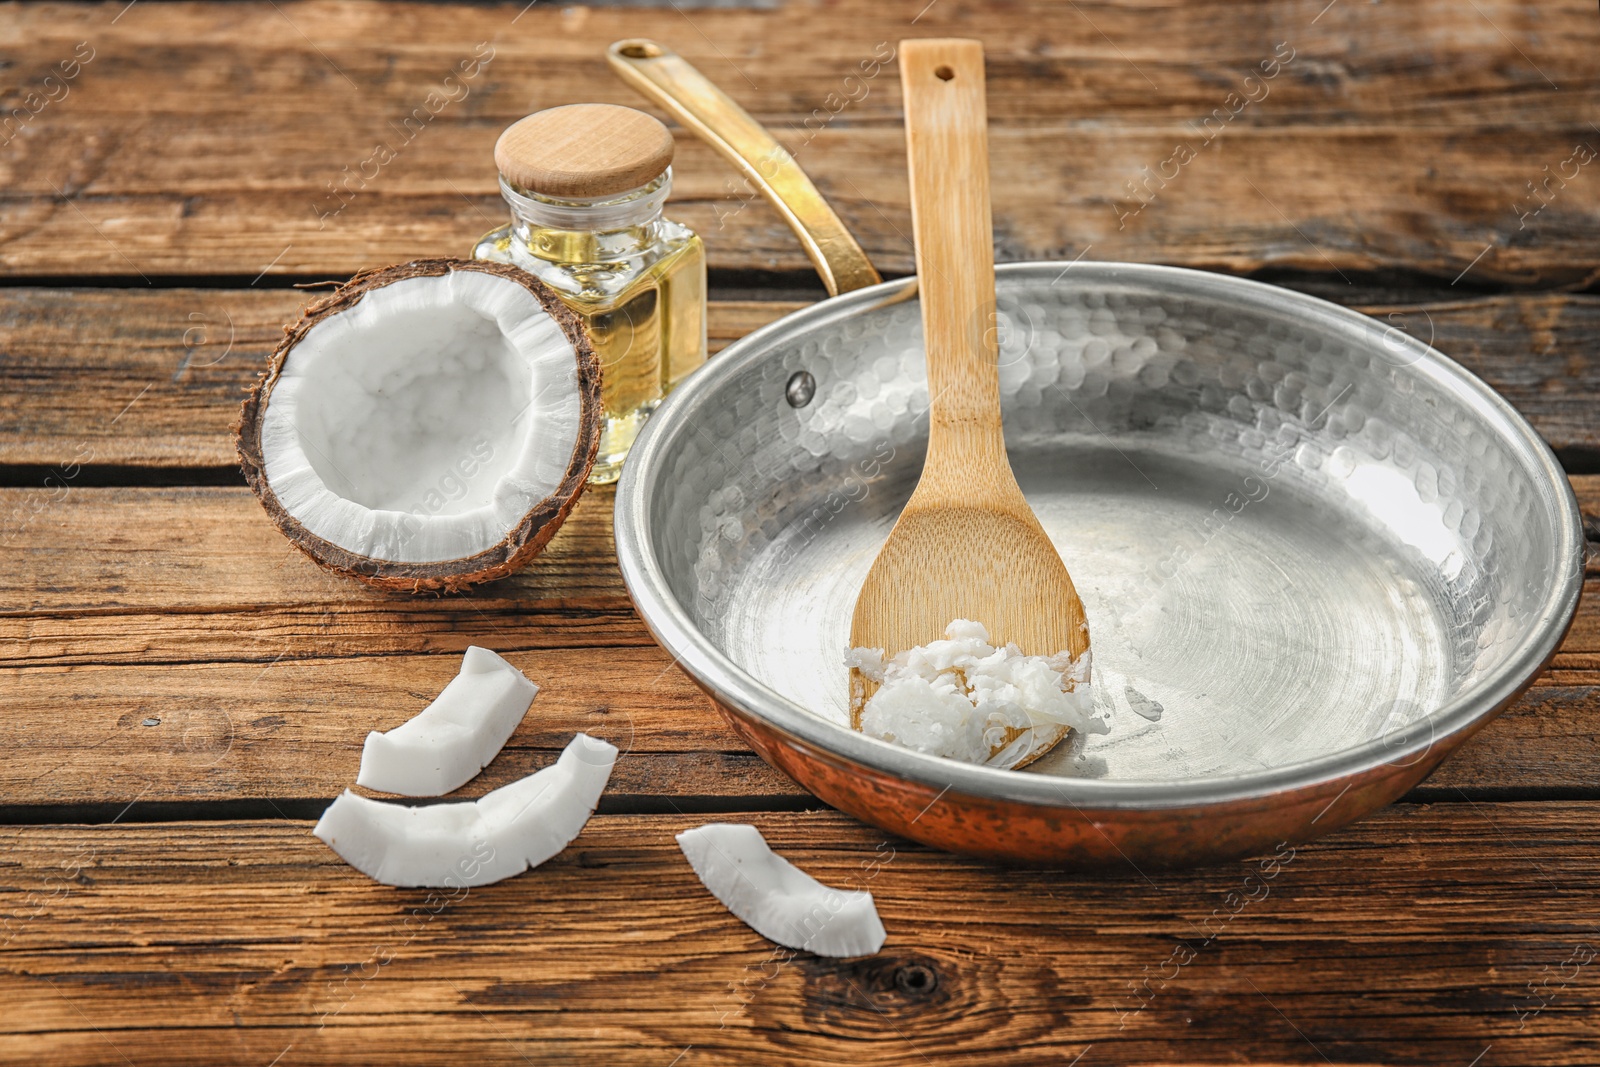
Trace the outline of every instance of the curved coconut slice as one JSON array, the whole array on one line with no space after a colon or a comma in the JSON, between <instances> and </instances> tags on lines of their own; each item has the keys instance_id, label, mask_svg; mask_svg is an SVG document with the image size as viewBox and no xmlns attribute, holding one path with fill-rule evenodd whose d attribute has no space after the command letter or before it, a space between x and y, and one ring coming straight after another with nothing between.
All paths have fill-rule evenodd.
<instances>
[{"instance_id":1,"label":"curved coconut slice","mask_svg":"<svg viewBox=\"0 0 1600 1067\"><path fill-rule=\"evenodd\" d=\"M581 492L596 454L603 417L599 363L579 321L548 288L521 269L497 263L436 259L365 272L303 311L244 404L236 434L244 475L274 522L301 549L327 568L385 588L450 591L503 576L529 561L557 530Z\"/></svg>"},{"instance_id":2,"label":"curved coconut slice","mask_svg":"<svg viewBox=\"0 0 1600 1067\"><path fill-rule=\"evenodd\" d=\"M451 792L472 779L497 755L526 713L539 687L496 653L477 646L468 647L459 673L429 706L402 725L388 732L370 732L365 743L356 784L372 789L408 796L437 796Z\"/></svg>"},{"instance_id":3,"label":"curved coconut slice","mask_svg":"<svg viewBox=\"0 0 1600 1067\"><path fill-rule=\"evenodd\" d=\"M453 887L486 885L522 873L557 854L579 834L596 806L617 757L617 749L606 741L577 733L554 765L470 802L414 806L371 800L346 790L325 812L312 832L356 869L382 883L395 886Z\"/></svg>"},{"instance_id":4,"label":"curved coconut slice","mask_svg":"<svg viewBox=\"0 0 1600 1067\"><path fill-rule=\"evenodd\" d=\"M756 827L745 824L710 824L678 834L676 840L705 887L737 917L763 936L779 944L823 956L854 957L875 954L887 937L869 892L840 890L821 884L772 851Z\"/></svg>"}]
</instances>

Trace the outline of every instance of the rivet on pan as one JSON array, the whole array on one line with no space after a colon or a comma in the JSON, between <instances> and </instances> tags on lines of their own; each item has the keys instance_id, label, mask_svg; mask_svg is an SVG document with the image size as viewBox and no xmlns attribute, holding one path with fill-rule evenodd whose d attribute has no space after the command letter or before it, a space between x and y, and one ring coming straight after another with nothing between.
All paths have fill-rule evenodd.
<instances>
[{"instance_id":1,"label":"rivet on pan","mask_svg":"<svg viewBox=\"0 0 1600 1067\"><path fill-rule=\"evenodd\" d=\"M810 403L816 393L816 380L810 372L802 370L794 373L788 380L785 391L786 398L791 407L798 408L804 407Z\"/></svg>"}]
</instances>

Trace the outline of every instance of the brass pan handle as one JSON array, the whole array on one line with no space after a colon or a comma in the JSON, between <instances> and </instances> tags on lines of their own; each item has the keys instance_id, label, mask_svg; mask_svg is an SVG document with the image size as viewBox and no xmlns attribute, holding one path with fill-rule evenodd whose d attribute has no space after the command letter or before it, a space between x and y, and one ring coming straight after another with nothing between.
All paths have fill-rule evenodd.
<instances>
[{"instance_id":1,"label":"brass pan handle","mask_svg":"<svg viewBox=\"0 0 1600 1067\"><path fill-rule=\"evenodd\" d=\"M701 138L751 181L780 213L799 238L831 296L879 283L882 279L852 235L793 158L765 128L686 60L670 49L654 41L635 38L614 42L607 50L609 65L623 80Z\"/></svg>"}]
</instances>

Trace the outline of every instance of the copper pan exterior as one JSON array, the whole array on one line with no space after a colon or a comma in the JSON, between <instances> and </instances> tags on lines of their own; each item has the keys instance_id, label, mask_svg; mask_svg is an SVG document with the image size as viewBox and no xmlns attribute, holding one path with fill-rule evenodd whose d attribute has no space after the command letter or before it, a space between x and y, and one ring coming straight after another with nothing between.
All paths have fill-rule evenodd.
<instances>
[{"instance_id":1,"label":"copper pan exterior","mask_svg":"<svg viewBox=\"0 0 1600 1067\"><path fill-rule=\"evenodd\" d=\"M910 781L867 766L853 764L785 737L759 719L747 718L720 702L718 706L740 737L767 762L828 803L884 830L945 850L1002 862L1148 870L1202 865L1271 852L1283 844L1299 844L1336 829L1396 799L1425 778L1477 728L1467 731L1418 755L1297 790L1181 808L1087 811L1075 806L1054 807L965 794Z\"/></svg>"}]
</instances>

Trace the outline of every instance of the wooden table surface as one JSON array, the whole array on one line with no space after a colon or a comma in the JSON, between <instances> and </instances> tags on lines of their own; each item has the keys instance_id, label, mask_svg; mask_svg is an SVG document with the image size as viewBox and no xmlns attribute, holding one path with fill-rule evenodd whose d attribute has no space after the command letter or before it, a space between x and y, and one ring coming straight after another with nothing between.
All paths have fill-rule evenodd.
<instances>
[{"instance_id":1,"label":"wooden table surface","mask_svg":"<svg viewBox=\"0 0 1600 1067\"><path fill-rule=\"evenodd\" d=\"M979 35L987 42L998 256L1154 261L1255 276L1386 316L1461 361L1510 398L1548 440L1572 476L1592 539L1600 539L1600 143L1600 16L1591 0L1283 0L1267 3L1006 0L763 0L582 6L280 0L114 3L0 5L0 1062L33 1064L588 1063L602 1064L1261 1063L1552 1064L1600 1061L1600 613L1593 583L1566 645L1533 690L1400 804L1275 861L1165 874L1002 869L920 848L828 810L750 754L652 640L631 608L612 555L609 491L592 491L545 554L516 578L446 600L380 594L325 575L288 546L242 484L228 434L242 390L306 295L293 287L423 255L457 254L501 217L490 150L502 126L535 108L584 100L639 103L604 67L605 44L635 34L669 41L779 133L887 273L912 265L894 42L909 35ZM544 687L533 712L468 796L542 767L579 728L625 748L599 813L571 848L532 874L455 898L373 885L309 836L312 819L355 775L363 735L405 721L446 683L470 642L497 648ZM716 817L756 822L775 847L822 880L870 887L890 934L881 955L847 963L776 951L701 890L671 834ZM707 238L717 347L821 293L791 233L708 150L680 131L672 212Z\"/></svg>"}]
</instances>

